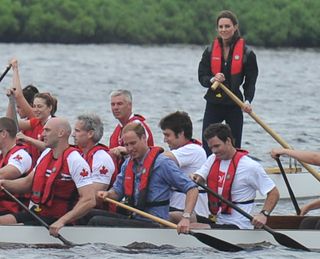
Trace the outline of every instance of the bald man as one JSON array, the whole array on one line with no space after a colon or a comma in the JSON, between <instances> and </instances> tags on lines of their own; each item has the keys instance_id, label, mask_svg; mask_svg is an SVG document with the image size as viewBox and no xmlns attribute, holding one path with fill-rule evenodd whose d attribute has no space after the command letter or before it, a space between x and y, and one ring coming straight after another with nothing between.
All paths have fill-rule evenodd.
<instances>
[{"instance_id":1,"label":"bald man","mask_svg":"<svg viewBox=\"0 0 320 259\"><path fill-rule=\"evenodd\" d=\"M68 121L64 118L59 118L55 117L50 119L45 125L42 134L46 148L42 153L33 171L25 178L14 180L1 180L0 185L11 192L20 194L30 192L32 193L30 201L29 208L35 212L45 221L50 225L50 234L56 236L62 227L73 222L77 219L83 216L95 206L95 196L94 189L91 178L90 168L86 161L82 158L78 150L70 146L68 140L71 133L71 127ZM26 225L38 225L39 223L28 212L19 212L21 213L9 214L0 217L0 224L11 224L22 223Z\"/></svg>"}]
</instances>

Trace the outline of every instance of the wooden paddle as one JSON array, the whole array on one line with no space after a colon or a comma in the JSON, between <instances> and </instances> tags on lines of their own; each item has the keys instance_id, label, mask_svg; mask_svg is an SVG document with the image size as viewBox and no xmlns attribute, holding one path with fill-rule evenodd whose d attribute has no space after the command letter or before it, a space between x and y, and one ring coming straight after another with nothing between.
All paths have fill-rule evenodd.
<instances>
[{"instance_id":1,"label":"wooden paddle","mask_svg":"<svg viewBox=\"0 0 320 259\"><path fill-rule=\"evenodd\" d=\"M10 69L12 65L10 64L9 64L1 75L0 78L0 83L2 80L6 75Z\"/></svg>"},{"instance_id":2,"label":"wooden paddle","mask_svg":"<svg viewBox=\"0 0 320 259\"><path fill-rule=\"evenodd\" d=\"M295 240L284 234L275 231L271 228L264 224L262 228L271 234L279 244L291 248L298 249L306 251L310 251L311 250L299 243ZM252 221L253 217L249 214L237 206L233 203L223 197L206 186L200 183L194 182L204 189L210 194L214 196L241 214L245 217Z\"/></svg>"},{"instance_id":3,"label":"wooden paddle","mask_svg":"<svg viewBox=\"0 0 320 259\"><path fill-rule=\"evenodd\" d=\"M301 211L298 204L296 199L289 182L286 175L279 157L277 157L276 160L279 168L284 180L288 190L291 200L293 203L297 215L300 215Z\"/></svg>"},{"instance_id":4,"label":"wooden paddle","mask_svg":"<svg viewBox=\"0 0 320 259\"><path fill-rule=\"evenodd\" d=\"M288 145L280 136L267 125L253 112L252 112L248 114L268 133L284 148L292 149L294 149ZM225 93L238 105L242 108L244 108L245 104L230 90L224 85L223 84L216 81L212 84L211 88L214 90L218 87L222 88ZM306 170L310 172L319 182L320 180L320 174L313 168L309 165L303 162L298 160L303 166Z\"/></svg>"},{"instance_id":5,"label":"wooden paddle","mask_svg":"<svg viewBox=\"0 0 320 259\"><path fill-rule=\"evenodd\" d=\"M19 131L19 127L17 115L16 106L16 99L13 93L12 93L7 97L9 98L9 102L12 110L13 115L13 119L15 123L17 130L18 133Z\"/></svg>"},{"instance_id":6,"label":"wooden paddle","mask_svg":"<svg viewBox=\"0 0 320 259\"><path fill-rule=\"evenodd\" d=\"M187 234L189 234L195 237L201 242L209 246L221 251L231 252L235 252L244 250L243 248L225 241L211 236L203 233L199 233L191 231ZM129 206L109 198L105 198L104 200L111 203L115 204L118 206L140 215L146 218L150 219L167 227L177 229L177 225L173 223L145 212Z\"/></svg>"},{"instance_id":7,"label":"wooden paddle","mask_svg":"<svg viewBox=\"0 0 320 259\"><path fill-rule=\"evenodd\" d=\"M12 199L21 206L24 210L30 214L43 226L49 230L49 225L44 221L37 215L24 204L18 199L10 192L7 189L2 186L1 185L1 189ZM60 239L63 243L64 245L69 246L74 246L77 244L72 243L72 242L65 239L64 237L59 234L58 235L56 238Z\"/></svg>"}]
</instances>

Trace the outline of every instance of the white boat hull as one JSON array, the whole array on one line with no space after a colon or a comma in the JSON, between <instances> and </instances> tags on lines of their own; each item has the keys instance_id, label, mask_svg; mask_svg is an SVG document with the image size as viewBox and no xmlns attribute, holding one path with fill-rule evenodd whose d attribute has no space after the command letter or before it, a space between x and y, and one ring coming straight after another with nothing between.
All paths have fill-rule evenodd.
<instances>
[{"instance_id":1,"label":"white boat hull","mask_svg":"<svg viewBox=\"0 0 320 259\"><path fill-rule=\"evenodd\" d=\"M306 198L312 198L316 197L320 195L319 184L320 184L318 180L308 172L301 172L295 173L286 174L287 177L294 194L297 199ZM275 183L280 193L280 199L291 199L285 183L281 174L268 174ZM261 200L266 198L257 192L256 200Z\"/></svg>"},{"instance_id":2,"label":"white boat hull","mask_svg":"<svg viewBox=\"0 0 320 259\"><path fill-rule=\"evenodd\" d=\"M175 229L154 229L132 228L118 228L96 227L76 227L64 227L61 231L61 235L68 240L76 244L95 243L105 243L117 246L127 246L135 242L145 242L159 246L162 245L170 245L176 247L208 247L191 235L178 235ZM61 244L60 240L49 235L47 229L43 227L27 226L0 226L0 243L38 244ZM251 246L256 243L267 242L275 245L279 245L272 235L263 230L217 230L193 230L204 233L231 243ZM278 231L289 236L310 249L320 249L320 230L280 230Z\"/></svg>"}]
</instances>

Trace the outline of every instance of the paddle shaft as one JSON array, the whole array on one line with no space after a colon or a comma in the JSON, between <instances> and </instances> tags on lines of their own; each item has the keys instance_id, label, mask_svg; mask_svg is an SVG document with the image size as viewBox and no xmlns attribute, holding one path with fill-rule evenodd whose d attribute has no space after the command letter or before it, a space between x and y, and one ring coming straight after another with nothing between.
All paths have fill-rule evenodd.
<instances>
[{"instance_id":1,"label":"paddle shaft","mask_svg":"<svg viewBox=\"0 0 320 259\"><path fill-rule=\"evenodd\" d=\"M307 248L305 247L304 246L293 239L281 233L279 233L275 231L271 228L266 225L263 225L262 228L271 234L272 234L276 241L282 245L292 248L305 250L306 251L311 251ZM253 216L249 214L233 203L223 197L206 186L200 183L195 182L197 184L204 189L210 194L214 196L241 214L252 222Z\"/></svg>"},{"instance_id":2,"label":"paddle shaft","mask_svg":"<svg viewBox=\"0 0 320 259\"><path fill-rule=\"evenodd\" d=\"M170 228L172 228L176 229L177 227L177 225L171 222L155 216L140 210L127 205L117 201L109 198L105 198L105 201L115 204L120 207L121 207L130 211L138 214L146 218L148 218L156 222L166 226Z\"/></svg>"},{"instance_id":3,"label":"paddle shaft","mask_svg":"<svg viewBox=\"0 0 320 259\"><path fill-rule=\"evenodd\" d=\"M5 188L2 185L1 189L12 199L17 203L27 212L31 215L43 226L49 230L49 225L37 215L24 204L18 199L10 192ZM75 245L73 243L67 240L59 234L58 234L57 238L61 240L65 245L71 246Z\"/></svg>"},{"instance_id":4,"label":"paddle shaft","mask_svg":"<svg viewBox=\"0 0 320 259\"><path fill-rule=\"evenodd\" d=\"M203 243L216 249L222 251L235 252L239 251L244 250L243 248L238 246L208 235L203 233L198 233L190 231L189 233L192 237L193 236ZM177 225L171 222L155 216L140 210L127 205L112 199L108 198L104 198L105 201L115 204L118 206L128 210L146 218L150 219L158 223L168 227L170 228L177 229Z\"/></svg>"},{"instance_id":5,"label":"paddle shaft","mask_svg":"<svg viewBox=\"0 0 320 259\"><path fill-rule=\"evenodd\" d=\"M5 70L0 77L0 83L2 80L6 75L10 69L12 65L10 63L6 68Z\"/></svg>"},{"instance_id":6,"label":"paddle shaft","mask_svg":"<svg viewBox=\"0 0 320 259\"><path fill-rule=\"evenodd\" d=\"M290 149L294 149L291 146L282 139L280 135L279 135L274 131L266 124L252 111L252 112L248 113L257 123L279 143L282 147ZM243 109L245 105L236 95L223 84L216 81L212 84L211 89L215 90L218 87L222 88L223 91L238 105ZM309 165L299 160L298 160L303 167L308 171L319 181L320 181L320 174L313 168Z\"/></svg>"},{"instance_id":7,"label":"paddle shaft","mask_svg":"<svg viewBox=\"0 0 320 259\"><path fill-rule=\"evenodd\" d=\"M301 211L298 204L296 199L289 182L287 178L286 174L284 170L281 162L279 158L280 157L276 158L276 161L279 167L280 171L282 175L288 190L289 194L294 206L297 215L300 215Z\"/></svg>"},{"instance_id":8,"label":"paddle shaft","mask_svg":"<svg viewBox=\"0 0 320 259\"><path fill-rule=\"evenodd\" d=\"M13 115L13 119L15 123L17 130L18 133L19 131L19 127L17 115L16 106L16 100L14 95L12 93L9 97L9 103L10 103Z\"/></svg>"}]
</instances>

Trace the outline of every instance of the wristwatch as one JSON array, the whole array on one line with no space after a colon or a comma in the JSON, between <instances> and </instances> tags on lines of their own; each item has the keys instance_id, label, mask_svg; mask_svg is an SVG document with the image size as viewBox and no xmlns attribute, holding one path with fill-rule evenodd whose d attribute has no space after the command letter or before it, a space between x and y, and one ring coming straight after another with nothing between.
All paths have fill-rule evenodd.
<instances>
[{"instance_id":1,"label":"wristwatch","mask_svg":"<svg viewBox=\"0 0 320 259\"><path fill-rule=\"evenodd\" d=\"M186 212L185 211L182 215L183 218L190 219L191 215L190 213Z\"/></svg>"},{"instance_id":2,"label":"wristwatch","mask_svg":"<svg viewBox=\"0 0 320 259\"><path fill-rule=\"evenodd\" d=\"M261 210L260 213L267 217L271 216L269 215L272 213L266 210Z\"/></svg>"}]
</instances>

